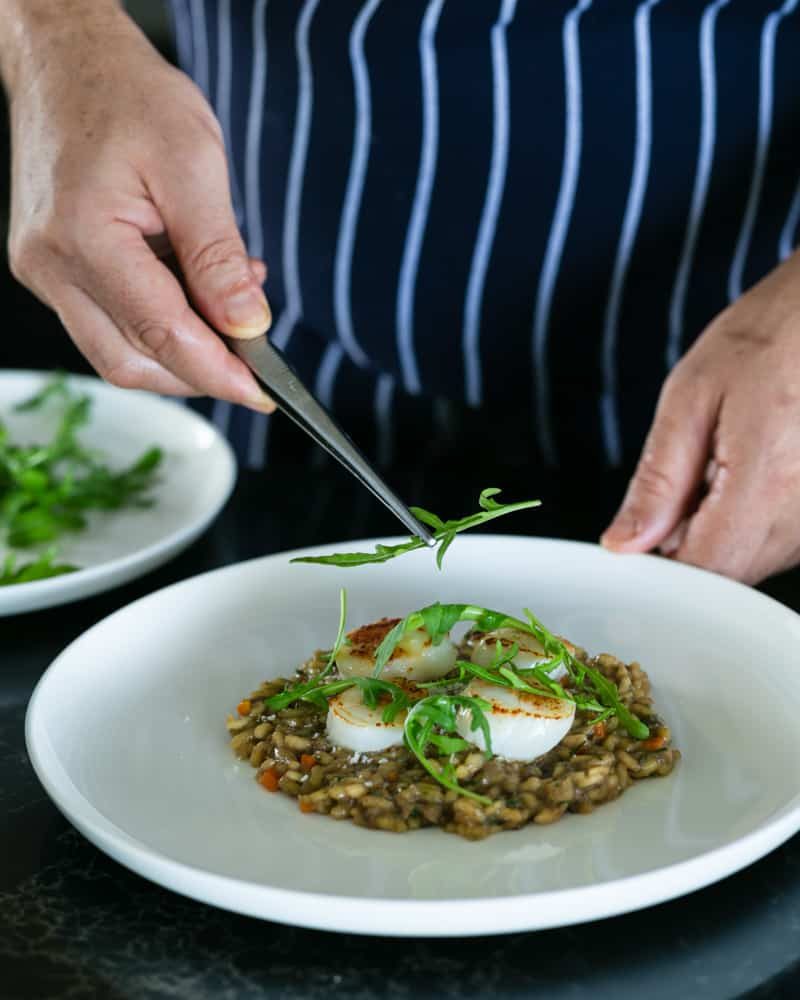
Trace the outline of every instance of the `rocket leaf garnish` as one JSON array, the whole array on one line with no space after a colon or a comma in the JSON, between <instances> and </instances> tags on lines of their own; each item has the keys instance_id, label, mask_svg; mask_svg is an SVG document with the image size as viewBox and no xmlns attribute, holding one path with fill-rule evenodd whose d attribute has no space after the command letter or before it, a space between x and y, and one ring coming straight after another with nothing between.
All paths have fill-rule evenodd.
<instances>
[{"instance_id":1,"label":"rocket leaf garnish","mask_svg":"<svg viewBox=\"0 0 800 1000\"><path fill-rule=\"evenodd\" d=\"M522 501L504 505L492 499L501 492L498 488L487 488L482 491L479 497L480 511L461 519L444 521L436 515L419 507L410 507L411 511L417 519L432 529L437 549L436 557L437 565L441 570L443 557L457 534L486 523L498 517L539 506L542 502L538 500ZM411 536L409 541L392 545L378 544L373 552L336 553L329 555L297 557L290 561L295 562L337 566L347 568L373 563L382 563L411 551L427 547L425 542L417 536Z\"/></svg>"}]
</instances>

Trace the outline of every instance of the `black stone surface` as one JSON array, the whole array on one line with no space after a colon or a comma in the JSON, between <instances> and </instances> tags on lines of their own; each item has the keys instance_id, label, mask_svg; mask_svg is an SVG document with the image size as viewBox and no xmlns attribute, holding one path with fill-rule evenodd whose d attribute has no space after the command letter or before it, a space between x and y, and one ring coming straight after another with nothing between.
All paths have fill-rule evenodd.
<instances>
[{"instance_id":1,"label":"black stone surface","mask_svg":"<svg viewBox=\"0 0 800 1000\"><path fill-rule=\"evenodd\" d=\"M59 651L98 619L151 590L221 564L297 545L397 530L375 503L330 465L315 470L313 479L298 468L266 477L245 473L221 518L197 544L168 566L115 591L68 606L0 620L0 998L34 998L285 998L289 1000L400 998L604 998L663 998L794 997L800 992L800 838L796 838L745 871L682 899L611 920L538 933L464 939L402 940L315 932L239 917L177 896L127 871L94 848L63 819L42 791L25 754L23 726L26 703L38 678ZM536 513L539 533L595 538L607 511L577 512L564 503ZM473 490L451 480L427 498L432 509L458 513ZM800 575L793 572L773 581L767 589L794 608L800 606Z\"/></svg>"}]
</instances>

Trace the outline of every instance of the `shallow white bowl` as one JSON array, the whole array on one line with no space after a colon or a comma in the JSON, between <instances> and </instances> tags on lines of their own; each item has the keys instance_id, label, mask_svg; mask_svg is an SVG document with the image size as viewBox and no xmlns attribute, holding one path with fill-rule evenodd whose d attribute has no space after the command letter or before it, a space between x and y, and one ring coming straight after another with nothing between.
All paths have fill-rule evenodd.
<instances>
[{"instance_id":1,"label":"shallow white bowl","mask_svg":"<svg viewBox=\"0 0 800 1000\"><path fill-rule=\"evenodd\" d=\"M183 550L207 527L225 503L235 482L236 464L231 447L210 423L186 407L149 393L115 388L94 377L70 376L70 386L92 398L91 420L80 432L80 440L103 453L114 469L130 463L155 444L165 451L157 482L150 495L157 502L151 507L90 514L88 530L57 540L59 560L81 566L80 571L53 578L0 588L0 617L66 603L115 587L157 567ZM33 443L50 440L57 422L52 410L16 413L12 406L37 392L50 376L43 372L0 371L0 416L14 442ZM27 561L33 554L18 550L19 562ZM7 552L0 542L0 561Z\"/></svg>"},{"instance_id":2,"label":"shallow white bowl","mask_svg":"<svg viewBox=\"0 0 800 1000\"><path fill-rule=\"evenodd\" d=\"M429 552L420 551L384 565L349 570L290 564L285 553L209 573L143 598L92 628L60 655L37 686L27 717L27 744L36 771L57 806L101 849L139 873L178 892L238 912L309 927L390 935L468 935L545 928L626 912L689 892L738 870L787 839L800 825L800 674L796 666L800 621L793 612L754 591L716 576L653 557L615 557L592 545L504 536L467 536L456 541L439 573ZM499 834L477 844L432 829L401 835L365 830L324 817L302 815L293 800L261 790L250 767L233 759L227 744L224 717L263 678L287 673L313 649L331 645L337 627L339 586L348 587L351 625L415 609L434 600L471 602L516 613L527 605L554 630L591 650L640 660L651 675L657 704L685 757L671 777L643 782L589 816L568 816L555 825Z\"/></svg>"}]
</instances>

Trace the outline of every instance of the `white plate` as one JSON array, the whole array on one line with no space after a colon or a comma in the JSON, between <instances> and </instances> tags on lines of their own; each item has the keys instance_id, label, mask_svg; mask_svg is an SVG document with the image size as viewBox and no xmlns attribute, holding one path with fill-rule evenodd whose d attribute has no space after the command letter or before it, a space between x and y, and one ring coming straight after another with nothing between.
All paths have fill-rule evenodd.
<instances>
[{"instance_id":1,"label":"white plate","mask_svg":"<svg viewBox=\"0 0 800 1000\"><path fill-rule=\"evenodd\" d=\"M75 573L19 585L0 587L0 616L58 605L107 590L155 568L185 549L208 525L227 500L236 478L236 462L230 447L213 426L188 408L145 392L121 390L92 377L71 376L69 381L75 390L89 394L93 401L90 421L80 433L81 440L103 452L114 467L131 462L152 445L159 445L165 452L156 488L151 492L157 504L149 508L135 508L108 513L92 513L88 530L57 541L59 557L83 568ZM9 429L12 442L32 443L50 439L56 422L52 412L15 413L12 406L40 389L48 377L48 373L0 371L0 418ZM0 542L0 560L7 554ZM27 558L25 551L18 554L21 561Z\"/></svg>"},{"instance_id":2,"label":"white plate","mask_svg":"<svg viewBox=\"0 0 800 1000\"><path fill-rule=\"evenodd\" d=\"M307 927L390 935L471 935L544 928L622 913L687 893L738 870L784 841L800 827L800 677L797 667L800 618L769 598L728 580L653 557L616 557L590 545L504 536L467 536L453 544L440 574L430 553L421 550L390 563L349 570L290 564L285 553L215 571L145 597L93 627L59 656L36 688L27 716L27 743L36 772L56 804L90 840L126 866L175 891L234 911ZM284 674L315 648L331 645L338 616L338 587L348 587L351 625L388 615L401 615L433 600L473 602L515 613L528 606L555 630L590 649L640 659L650 673L657 701L685 757L671 777L643 782L589 816L568 816L554 825L498 834L476 844L433 828L398 836L300 813L294 800L262 791L249 764L235 762L227 745L224 715L263 678Z\"/></svg>"}]
</instances>

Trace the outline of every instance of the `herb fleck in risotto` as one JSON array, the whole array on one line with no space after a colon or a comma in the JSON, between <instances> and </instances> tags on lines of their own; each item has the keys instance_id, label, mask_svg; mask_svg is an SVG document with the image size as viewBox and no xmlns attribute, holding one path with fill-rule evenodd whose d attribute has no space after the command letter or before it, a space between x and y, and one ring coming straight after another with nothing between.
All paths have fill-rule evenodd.
<instances>
[{"instance_id":1,"label":"herb fleck in risotto","mask_svg":"<svg viewBox=\"0 0 800 1000\"><path fill-rule=\"evenodd\" d=\"M400 619L384 619L345 633L345 596L335 647L312 656L291 679L268 680L238 705L238 716L227 719L233 752L256 768L256 779L265 790L295 797L302 812L323 814L374 829L402 832L432 825L474 840L531 823L550 824L569 812L587 814L643 779L669 775L681 755L653 706L648 677L637 663L626 664L608 654L593 657L551 633L528 611L524 620L474 605L431 605ZM459 641L450 633L462 621L471 628Z\"/></svg>"}]
</instances>

